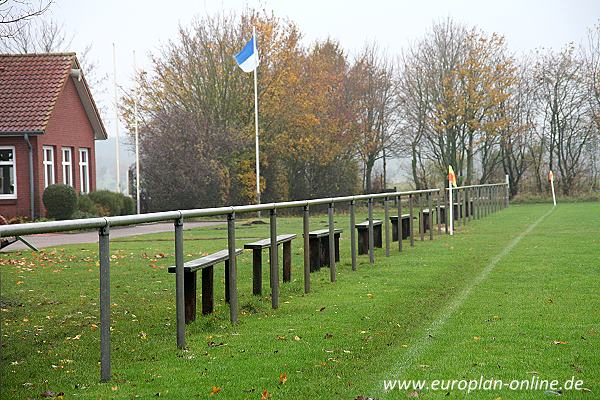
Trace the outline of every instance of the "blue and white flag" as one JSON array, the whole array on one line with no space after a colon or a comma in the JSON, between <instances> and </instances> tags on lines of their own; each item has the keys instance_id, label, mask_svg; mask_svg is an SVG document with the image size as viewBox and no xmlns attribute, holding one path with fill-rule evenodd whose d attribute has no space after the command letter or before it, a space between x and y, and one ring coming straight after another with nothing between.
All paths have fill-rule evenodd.
<instances>
[{"instance_id":1,"label":"blue and white flag","mask_svg":"<svg viewBox=\"0 0 600 400\"><path fill-rule=\"evenodd\" d=\"M252 72L258 67L259 63L259 58L257 50L254 35L250 40L244 47L235 57L237 63L244 72Z\"/></svg>"}]
</instances>

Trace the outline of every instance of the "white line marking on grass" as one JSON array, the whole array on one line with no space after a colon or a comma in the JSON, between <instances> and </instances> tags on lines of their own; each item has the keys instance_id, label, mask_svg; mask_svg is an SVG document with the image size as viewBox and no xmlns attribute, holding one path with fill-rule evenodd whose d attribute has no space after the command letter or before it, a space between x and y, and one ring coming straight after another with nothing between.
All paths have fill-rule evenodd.
<instances>
[{"instance_id":1,"label":"white line marking on grass","mask_svg":"<svg viewBox=\"0 0 600 400\"><path fill-rule=\"evenodd\" d=\"M421 355L431 342L428 339L430 335L435 336L447 322L452 315L464 302L470 294L474 287L484 281L500 260L508 254L513 248L554 210L554 208L552 208L543 215L526 229L513 239L501 252L497 254L475 278L452 300L441 314L428 328L423 336L414 345L409 348L404 358L391 369L384 379L397 379L412 362ZM381 389L380 385L377 390Z\"/></svg>"}]
</instances>

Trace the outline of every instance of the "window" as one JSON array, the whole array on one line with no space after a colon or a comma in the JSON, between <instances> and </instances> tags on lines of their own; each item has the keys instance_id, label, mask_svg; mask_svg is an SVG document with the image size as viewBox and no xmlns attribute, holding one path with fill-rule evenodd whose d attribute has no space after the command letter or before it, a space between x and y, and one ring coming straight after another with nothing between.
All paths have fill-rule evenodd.
<instances>
[{"instance_id":1,"label":"window","mask_svg":"<svg viewBox=\"0 0 600 400\"><path fill-rule=\"evenodd\" d=\"M43 155L44 177L44 188L45 188L52 184L55 184L55 178L54 155L54 148L51 146L43 146Z\"/></svg>"},{"instance_id":2,"label":"window","mask_svg":"<svg viewBox=\"0 0 600 400\"><path fill-rule=\"evenodd\" d=\"M89 184L89 154L88 149L84 148L79 148L79 161L80 183L80 189L81 193L89 193L90 189Z\"/></svg>"},{"instance_id":3,"label":"window","mask_svg":"<svg viewBox=\"0 0 600 400\"><path fill-rule=\"evenodd\" d=\"M68 147L62 149L62 168L63 184L73 186L72 160L72 149Z\"/></svg>"},{"instance_id":4,"label":"window","mask_svg":"<svg viewBox=\"0 0 600 400\"><path fill-rule=\"evenodd\" d=\"M15 153L15 146L0 146L0 199L13 199L17 198L16 164Z\"/></svg>"}]
</instances>

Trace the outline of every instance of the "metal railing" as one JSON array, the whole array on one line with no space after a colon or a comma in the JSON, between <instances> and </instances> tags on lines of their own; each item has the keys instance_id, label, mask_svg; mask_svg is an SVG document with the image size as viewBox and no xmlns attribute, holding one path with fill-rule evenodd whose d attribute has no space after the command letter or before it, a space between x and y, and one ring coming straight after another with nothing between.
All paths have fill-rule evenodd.
<instances>
[{"instance_id":1,"label":"metal railing","mask_svg":"<svg viewBox=\"0 0 600 400\"><path fill-rule=\"evenodd\" d=\"M330 281L335 282L336 278L334 206L341 203L349 203L349 210L352 271L356 270L357 258L355 222L355 206L357 202L368 202L368 241L370 263L374 263L373 203L378 200L383 201L385 218L385 255L390 256L389 221L389 200L395 200L399 219L398 226L399 251L403 250L401 227L403 199L408 199L410 234L410 247L415 245L413 222L415 201L418 208L420 240L424 240L424 205L428 206L427 216L430 234L429 239L433 240L433 209L434 196L438 230L441 234L440 208L448 206L446 195L442 201L440 188L399 192L383 193L264 204L160 212L134 215L32 223L0 226L0 238L32 234L97 229L99 237L100 291L100 325L101 381L111 380L110 336L110 228L157 222L173 221L176 268L176 298L177 348L185 348L185 333L183 225L185 219L212 216L227 216L227 242L229 257L229 267L226 278L230 287L229 300L230 320L234 325L238 320L238 309L235 228L236 214L269 211L270 235L270 253L277 256L277 210L295 208L302 208L304 241L304 292L310 293L309 212L311 206L328 205L328 224ZM463 186L455 189L464 202L470 197L479 218L508 205L508 191L502 197L499 188L507 184L495 184ZM270 257L271 295L272 308L277 309L279 304L278 256Z\"/></svg>"}]
</instances>

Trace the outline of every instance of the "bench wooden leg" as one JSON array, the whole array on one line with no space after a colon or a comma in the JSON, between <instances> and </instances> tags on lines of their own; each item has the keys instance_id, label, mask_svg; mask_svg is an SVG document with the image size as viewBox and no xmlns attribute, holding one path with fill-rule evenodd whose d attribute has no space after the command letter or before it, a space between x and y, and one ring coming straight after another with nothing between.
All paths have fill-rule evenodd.
<instances>
[{"instance_id":1,"label":"bench wooden leg","mask_svg":"<svg viewBox=\"0 0 600 400\"><path fill-rule=\"evenodd\" d=\"M391 220L392 228L392 242L397 241L398 241L398 220Z\"/></svg>"},{"instance_id":2,"label":"bench wooden leg","mask_svg":"<svg viewBox=\"0 0 600 400\"><path fill-rule=\"evenodd\" d=\"M226 303L229 303L230 295L229 278L228 280L229 274L229 260L226 260L225 263L225 299Z\"/></svg>"},{"instance_id":3,"label":"bench wooden leg","mask_svg":"<svg viewBox=\"0 0 600 400\"><path fill-rule=\"evenodd\" d=\"M378 226L374 226L374 246L378 248L382 248L383 247L382 230L382 225L376 225Z\"/></svg>"},{"instance_id":4,"label":"bench wooden leg","mask_svg":"<svg viewBox=\"0 0 600 400\"><path fill-rule=\"evenodd\" d=\"M283 242L283 282L291 282L291 267L292 263L291 248L291 241Z\"/></svg>"},{"instance_id":5,"label":"bench wooden leg","mask_svg":"<svg viewBox=\"0 0 600 400\"><path fill-rule=\"evenodd\" d=\"M339 233L334 236L335 240L335 261L338 262L340 261L340 250L339 243L340 239L340 235Z\"/></svg>"},{"instance_id":6,"label":"bench wooden leg","mask_svg":"<svg viewBox=\"0 0 600 400\"><path fill-rule=\"evenodd\" d=\"M212 313L214 308L214 269L212 265L203 269L202 270L202 314L204 315Z\"/></svg>"},{"instance_id":7,"label":"bench wooden leg","mask_svg":"<svg viewBox=\"0 0 600 400\"><path fill-rule=\"evenodd\" d=\"M316 238L310 238L309 241L310 263L310 272L314 272L319 270L321 266L320 263L321 258L320 254L321 252L320 243L320 239Z\"/></svg>"},{"instance_id":8,"label":"bench wooden leg","mask_svg":"<svg viewBox=\"0 0 600 400\"><path fill-rule=\"evenodd\" d=\"M329 266L329 236L325 236L320 238L320 267Z\"/></svg>"},{"instance_id":9,"label":"bench wooden leg","mask_svg":"<svg viewBox=\"0 0 600 400\"><path fill-rule=\"evenodd\" d=\"M196 285L197 277L196 272L184 272L184 288L185 310L185 323L188 324L196 320Z\"/></svg>"},{"instance_id":10,"label":"bench wooden leg","mask_svg":"<svg viewBox=\"0 0 600 400\"><path fill-rule=\"evenodd\" d=\"M262 295L262 249L254 249L253 252L253 295Z\"/></svg>"},{"instance_id":11,"label":"bench wooden leg","mask_svg":"<svg viewBox=\"0 0 600 400\"><path fill-rule=\"evenodd\" d=\"M358 254L361 255L368 254L368 229L358 229Z\"/></svg>"}]
</instances>

